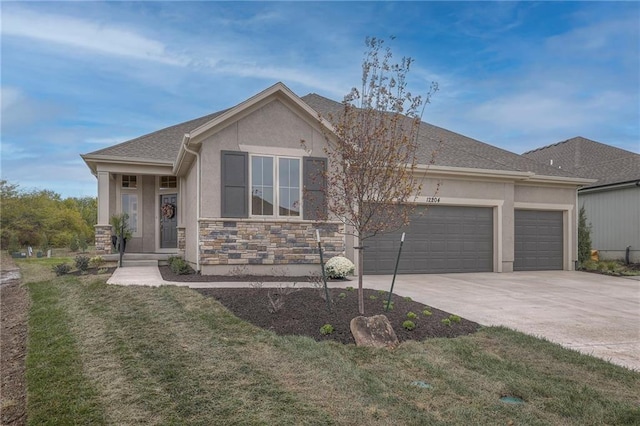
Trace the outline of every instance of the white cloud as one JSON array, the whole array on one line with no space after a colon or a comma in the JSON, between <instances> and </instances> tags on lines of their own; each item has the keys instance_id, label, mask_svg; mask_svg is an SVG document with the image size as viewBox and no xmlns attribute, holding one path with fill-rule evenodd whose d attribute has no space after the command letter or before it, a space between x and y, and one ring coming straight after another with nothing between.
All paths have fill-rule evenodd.
<instances>
[{"instance_id":1,"label":"white cloud","mask_svg":"<svg viewBox=\"0 0 640 426\"><path fill-rule=\"evenodd\" d=\"M21 159L38 158L38 155L31 150L27 150L21 147L14 144L3 141L1 149L2 153L2 158L3 162L10 161L20 160Z\"/></svg>"},{"instance_id":2,"label":"white cloud","mask_svg":"<svg viewBox=\"0 0 640 426\"><path fill-rule=\"evenodd\" d=\"M599 54L612 55L622 55L625 51L620 44L637 49L636 38L629 36L632 34L638 34L638 21L637 16L627 16L593 23L576 27L571 30L561 34L548 38L545 45L550 49L560 51L572 57L577 53L582 54L586 52L591 55Z\"/></svg>"},{"instance_id":3,"label":"white cloud","mask_svg":"<svg viewBox=\"0 0 640 426\"><path fill-rule=\"evenodd\" d=\"M99 54L120 56L152 61L172 65L186 65L187 60L169 53L163 43L146 37L128 29L109 24L66 16L40 13L24 9L5 9L3 13L1 30L4 37L11 36L22 37L46 43L54 43L63 46L87 50Z\"/></svg>"},{"instance_id":4,"label":"white cloud","mask_svg":"<svg viewBox=\"0 0 640 426\"><path fill-rule=\"evenodd\" d=\"M2 132L6 134L15 130L19 130L28 125L41 121L48 120L58 115L63 108L50 102L40 101L29 97L19 88L7 86L2 86L0 90L1 104L2 128Z\"/></svg>"},{"instance_id":5,"label":"white cloud","mask_svg":"<svg viewBox=\"0 0 640 426\"><path fill-rule=\"evenodd\" d=\"M16 105L20 101L22 97L21 92L18 88L10 87L5 87L3 86L0 90L1 111L3 116L8 110Z\"/></svg>"},{"instance_id":6,"label":"white cloud","mask_svg":"<svg viewBox=\"0 0 640 426\"><path fill-rule=\"evenodd\" d=\"M328 74L318 73L313 73L307 70L288 67L282 67L264 66L254 63L250 64L236 63L230 63L215 67L215 71L232 75L235 77L257 78L275 81L281 81L287 85L291 85L295 83L312 88L322 88L323 92L340 98L348 92L349 87L332 73Z\"/></svg>"},{"instance_id":7,"label":"white cloud","mask_svg":"<svg viewBox=\"0 0 640 426\"><path fill-rule=\"evenodd\" d=\"M502 127L519 128L527 128L533 125L551 128L558 128L579 126L585 123L586 117L576 107L574 103L538 92L527 92L517 94L493 98L469 110L469 117Z\"/></svg>"}]
</instances>

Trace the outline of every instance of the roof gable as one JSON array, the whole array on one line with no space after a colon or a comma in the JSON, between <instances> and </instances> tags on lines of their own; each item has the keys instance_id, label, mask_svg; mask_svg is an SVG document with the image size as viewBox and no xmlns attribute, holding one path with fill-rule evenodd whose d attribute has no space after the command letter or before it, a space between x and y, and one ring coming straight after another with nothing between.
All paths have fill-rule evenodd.
<instances>
[{"instance_id":1,"label":"roof gable","mask_svg":"<svg viewBox=\"0 0 640 426\"><path fill-rule=\"evenodd\" d=\"M189 132L205 123L209 122L219 115L227 111L224 110L172 126L105 148L85 154L82 158L119 158L155 160L159 162L164 162L173 163L179 150L184 134Z\"/></svg>"},{"instance_id":2,"label":"roof gable","mask_svg":"<svg viewBox=\"0 0 640 426\"><path fill-rule=\"evenodd\" d=\"M331 125L324 119L318 120L318 113L305 103L280 81L279 82L261 92L231 108L220 111L192 120L171 126L139 137L128 141L82 155L82 157L95 174L97 162L107 162L148 163L163 164L173 166L174 172L179 169L186 155L183 143L198 144L207 136L221 129L247 115L274 99L278 99L299 115L331 131Z\"/></svg>"}]
</instances>

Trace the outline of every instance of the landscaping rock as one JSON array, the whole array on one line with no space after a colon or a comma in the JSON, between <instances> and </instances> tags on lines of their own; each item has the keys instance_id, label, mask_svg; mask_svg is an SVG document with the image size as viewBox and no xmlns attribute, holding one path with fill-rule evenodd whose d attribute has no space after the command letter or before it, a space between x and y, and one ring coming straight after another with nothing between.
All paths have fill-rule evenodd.
<instances>
[{"instance_id":1,"label":"landscaping rock","mask_svg":"<svg viewBox=\"0 0 640 426\"><path fill-rule=\"evenodd\" d=\"M397 336L388 319L385 315L378 315L370 317L359 316L351 320L350 324L350 328L355 340L357 346L364 346L378 348L384 348L393 349L398 346L399 342Z\"/></svg>"}]
</instances>

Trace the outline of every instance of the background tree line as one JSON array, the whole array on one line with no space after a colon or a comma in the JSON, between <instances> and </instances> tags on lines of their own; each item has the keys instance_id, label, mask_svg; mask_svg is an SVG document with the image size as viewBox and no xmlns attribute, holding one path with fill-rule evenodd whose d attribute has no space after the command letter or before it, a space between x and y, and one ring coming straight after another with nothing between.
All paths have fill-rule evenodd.
<instances>
[{"instance_id":1,"label":"background tree line","mask_svg":"<svg viewBox=\"0 0 640 426\"><path fill-rule=\"evenodd\" d=\"M45 249L51 247L68 247L75 244L92 243L94 239L94 226L97 221L97 197L70 198L62 199L60 195L50 190L23 190L16 184L0 179L1 202L0 207L0 220L1 238L0 243L3 248L31 246L35 249Z\"/></svg>"}]
</instances>

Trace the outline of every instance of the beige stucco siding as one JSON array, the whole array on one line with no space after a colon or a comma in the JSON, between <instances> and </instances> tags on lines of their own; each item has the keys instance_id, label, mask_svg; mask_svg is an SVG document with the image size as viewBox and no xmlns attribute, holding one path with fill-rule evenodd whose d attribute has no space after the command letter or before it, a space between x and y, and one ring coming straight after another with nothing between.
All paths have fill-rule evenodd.
<instances>
[{"instance_id":1,"label":"beige stucco siding","mask_svg":"<svg viewBox=\"0 0 640 426\"><path fill-rule=\"evenodd\" d=\"M570 204L575 206L576 200L576 187L564 187L557 185L541 185L519 184L515 186L515 202L537 203L548 204Z\"/></svg>"},{"instance_id":2,"label":"beige stucco siding","mask_svg":"<svg viewBox=\"0 0 640 426\"><path fill-rule=\"evenodd\" d=\"M186 235L185 259L193 265L197 263L198 249L196 243L198 236L197 187L197 176L198 170L197 163L193 162L184 178L180 196L182 201L183 209L183 214L180 218L185 227Z\"/></svg>"},{"instance_id":3,"label":"beige stucco siding","mask_svg":"<svg viewBox=\"0 0 640 426\"><path fill-rule=\"evenodd\" d=\"M109 220L113 215L117 214L117 209L116 202L117 198L116 185L117 185L115 177L112 175L110 175L109 182L109 203L108 208L109 212L108 216Z\"/></svg>"},{"instance_id":4,"label":"beige stucco siding","mask_svg":"<svg viewBox=\"0 0 640 426\"><path fill-rule=\"evenodd\" d=\"M156 180L155 176L145 175L142 178L142 238L142 252L155 252L156 244L156 202L155 198L156 188Z\"/></svg>"},{"instance_id":5,"label":"beige stucco siding","mask_svg":"<svg viewBox=\"0 0 640 426\"><path fill-rule=\"evenodd\" d=\"M264 148L262 154L300 156L304 154L314 156L324 156L324 137L313 123L308 122L292 111L278 100L273 100L252 113L231 124L213 135L203 140L200 152L202 164L202 217L216 218L221 216L220 201L221 176L220 165L220 154L221 150L240 151L247 151L249 146L256 153L260 153L260 148ZM302 139L306 141L306 147L310 149L306 153L301 143Z\"/></svg>"}]
</instances>

